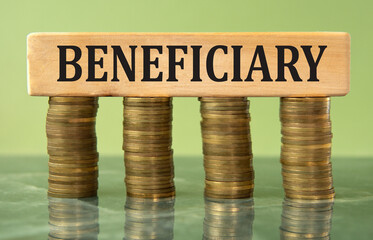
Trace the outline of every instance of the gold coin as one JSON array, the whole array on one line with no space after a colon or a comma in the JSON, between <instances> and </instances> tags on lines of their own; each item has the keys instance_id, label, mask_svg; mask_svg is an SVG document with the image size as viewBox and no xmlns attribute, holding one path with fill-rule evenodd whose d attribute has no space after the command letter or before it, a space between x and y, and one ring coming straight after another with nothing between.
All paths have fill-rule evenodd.
<instances>
[{"instance_id":1,"label":"gold coin","mask_svg":"<svg viewBox=\"0 0 373 240\"><path fill-rule=\"evenodd\" d=\"M48 190L48 195L49 197L62 198L77 198L92 197L96 197L97 195L97 190L93 190L89 192L85 192L71 193L59 193L51 191Z\"/></svg>"},{"instance_id":2,"label":"gold coin","mask_svg":"<svg viewBox=\"0 0 373 240\"><path fill-rule=\"evenodd\" d=\"M322 141L328 139L329 141L332 137L332 135L331 133L329 134L319 134L311 135L305 134L291 135L283 134L282 139L288 140L292 140L309 141Z\"/></svg>"},{"instance_id":3,"label":"gold coin","mask_svg":"<svg viewBox=\"0 0 373 240\"><path fill-rule=\"evenodd\" d=\"M250 167L251 169L252 165L252 161L251 160L245 161L215 161L211 160L207 161L205 159L204 164L206 166L210 166L220 168L228 168L226 167L235 168Z\"/></svg>"},{"instance_id":4,"label":"gold coin","mask_svg":"<svg viewBox=\"0 0 373 240\"><path fill-rule=\"evenodd\" d=\"M330 235L329 231L327 231L317 234L301 233L289 232L285 230L280 228L281 238L282 239L318 239L322 240L325 239L325 240L329 239L329 235Z\"/></svg>"},{"instance_id":5,"label":"gold coin","mask_svg":"<svg viewBox=\"0 0 373 240\"><path fill-rule=\"evenodd\" d=\"M77 161L75 162L84 161L94 161L98 160L98 158L99 154L97 152L93 152L90 154L86 155L82 155L78 154L65 156L50 156L50 160L55 161Z\"/></svg>"},{"instance_id":6,"label":"gold coin","mask_svg":"<svg viewBox=\"0 0 373 240\"><path fill-rule=\"evenodd\" d=\"M293 166L283 165L283 169L285 170L294 171L317 171L330 170L331 168L331 164L329 161L327 164L319 166Z\"/></svg>"},{"instance_id":7,"label":"gold coin","mask_svg":"<svg viewBox=\"0 0 373 240\"><path fill-rule=\"evenodd\" d=\"M205 184L214 187L229 187L227 188L231 187L244 186L251 186L253 184L253 180L248 181L232 182L219 182L215 181L205 180Z\"/></svg>"},{"instance_id":8,"label":"gold coin","mask_svg":"<svg viewBox=\"0 0 373 240\"><path fill-rule=\"evenodd\" d=\"M302 161L296 160L290 161L287 159L281 159L280 161L282 164L294 166L318 166L325 165L329 163L331 162L329 160L323 161Z\"/></svg>"},{"instance_id":9,"label":"gold coin","mask_svg":"<svg viewBox=\"0 0 373 240\"><path fill-rule=\"evenodd\" d=\"M96 109L98 108L98 104L94 102L86 102L85 104L75 103L74 103L54 104L54 103L50 101L49 108L52 109L59 109L62 111L67 111L79 109L86 110Z\"/></svg>"},{"instance_id":10,"label":"gold coin","mask_svg":"<svg viewBox=\"0 0 373 240\"><path fill-rule=\"evenodd\" d=\"M127 162L125 165L126 169L128 169L128 171L147 171L149 172L155 170L160 171L161 169L165 171L168 170L173 170L174 168L172 163L168 163L160 165L161 164L151 164L153 165L147 164L131 164Z\"/></svg>"},{"instance_id":11,"label":"gold coin","mask_svg":"<svg viewBox=\"0 0 373 240\"><path fill-rule=\"evenodd\" d=\"M96 97L65 97L57 96L55 97L49 97L49 101L58 102L85 102L89 101L90 102L92 101L97 102L98 100L98 98Z\"/></svg>"},{"instance_id":12,"label":"gold coin","mask_svg":"<svg viewBox=\"0 0 373 240\"><path fill-rule=\"evenodd\" d=\"M246 131L219 131L213 130L215 131L202 130L202 134L203 138L207 137L220 136L229 138L230 137L234 138L236 136L250 136L250 131L249 129Z\"/></svg>"},{"instance_id":13,"label":"gold coin","mask_svg":"<svg viewBox=\"0 0 373 240\"><path fill-rule=\"evenodd\" d=\"M229 122L227 121L219 123L212 123L204 121L201 122L202 131L247 131L249 128L249 122L247 121L239 123L237 123L234 121Z\"/></svg>"},{"instance_id":14,"label":"gold coin","mask_svg":"<svg viewBox=\"0 0 373 240\"><path fill-rule=\"evenodd\" d=\"M92 193L93 191L97 191L97 186L93 186L95 187L82 187L76 188L78 187L68 188L54 188L50 187L48 188L48 192L52 192L58 194L75 194Z\"/></svg>"},{"instance_id":15,"label":"gold coin","mask_svg":"<svg viewBox=\"0 0 373 240\"><path fill-rule=\"evenodd\" d=\"M329 182L327 182L323 184L303 184L305 185L297 184L297 185L292 182L291 183L285 182L284 181L283 186L285 190L286 191L290 190L295 191L318 191L331 189L333 186L333 184Z\"/></svg>"},{"instance_id":16,"label":"gold coin","mask_svg":"<svg viewBox=\"0 0 373 240\"><path fill-rule=\"evenodd\" d=\"M158 165L166 166L167 165L173 164L173 160L172 157L166 156L168 157L163 157L149 158L145 157L139 158L133 158L125 157L125 164L132 165L145 165L149 166Z\"/></svg>"},{"instance_id":17,"label":"gold coin","mask_svg":"<svg viewBox=\"0 0 373 240\"><path fill-rule=\"evenodd\" d=\"M164 157L168 156L172 157L173 153L173 152L172 148L171 150L162 152L125 152L125 156L128 157L133 158L140 157L138 158L145 157L155 158L158 157Z\"/></svg>"},{"instance_id":18,"label":"gold coin","mask_svg":"<svg viewBox=\"0 0 373 240\"><path fill-rule=\"evenodd\" d=\"M206 149L204 146L203 153L206 155L212 155L229 156L246 156L251 154L251 147L232 149L226 149L210 148Z\"/></svg>"},{"instance_id":19,"label":"gold coin","mask_svg":"<svg viewBox=\"0 0 373 240\"><path fill-rule=\"evenodd\" d=\"M217 107L227 107L228 109L231 107L236 107L238 106L245 107L249 105L249 103L247 100L239 99L239 101L235 101L238 100L236 99L233 101L201 101L201 108L208 107L212 107L210 108Z\"/></svg>"},{"instance_id":20,"label":"gold coin","mask_svg":"<svg viewBox=\"0 0 373 240\"><path fill-rule=\"evenodd\" d=\"M174 173L171 169L170 171L158 172L144 172L134 171L136 172L130 171L126 171L126 177L129 176L146 177L151 177L155 178L160 177L167 177L172 178L174 177Z\"/></svg>"},{"instance_id":21,"label":"gold coin","mask_svg":"<svg viewBox=\"0 0 373 240\"><path fill-rule=\"evenodd\" d=\"M221 125L234 125L232 124L240 126L249 124L251 119L250 120L249 114L247 117L243 118L222 119L218 118L204 118L201 122L204 126L208 126L209 124L218 126Z\"/></svg>"},{"instance_id":22,"label":"gold coin","mask_svg":"<svg viewBox=\"0 0 373 240\"><path fill-rule=\"evenodd\" d=\"M280 100L282 102L330 102L330 97L281 97Z\"/></svg>"},{"instance_id":23,"label":"gold coin","mask_svg":"<svg viewBox=\"0 0 373 240\"><path fill-rule=\"evenodd\" d=\"M127 192L127 196L129 197L140 198L166 198L173 197L175 196L175 192L159 193L137 193Z\"/></svg>"},{"instance_id":24,"label":"gold coin","mask_svg":"<svg viewBox=\"0 0 373 240\"><path fill-rule=\"evenodd\" d=\"M210 171L216 173L226 173L228 174L233 173L237 174L250 173L254 170L253 169L251 166L246 166L238 165L240 166L234 165L236 166L232 165L224 168L222 165L204 164L205 170L206 171Z\"/></svg>"},{"instance_id":25,"label":"gold coin","mask_svg":"<svg viewBox=\"0 0 373 240\"><path fill-rule=\"evenodd\" d=\"M242 110L243 109L235 110L231 108L227 108L230 110L225 110L209 109L201 108L200 113L203 115L201 116L208 115L212 115L223 116L232 115L236 116L238 115L242 115L245 117L249 114L247 109L246 108Z\"/></svg>"},{"instance_id":26,"label":"gold coin","mask_svg":"<svg viewBox=\"0 0 373 240\"><path fill-rule=\"evenodd\" d=\"M151 183L157 184L160 183L164 183L168 182L173 181L173 176L170 175L166 176L152 176L148 177L132 175L126 175L125 178L125 182L142 182L142 184Z\"/></svg>"},{"instance_id":27,"label":"gold coin","mask_svg":"<svg viewBox=\"0 0 373 240\"><path fill-rule=\"evenodd\" d=\"M309 196L316 195L314 196L321 195L325 195L334 194L334 188L329 188L331 189L322 190L306 191L296 191L287 189L286 192L288 194L297 194L306 196L307 195L311 195Z\"/></svg>"},{"instance_id":28,"label":"gold coin","mask_svg":"<svg viewBox=\"0 0 373 240\"><path fill-rule=\"evenodd\" d=\"M78 165L82 166L97 165L98 161L98 159L80 160L81 161L72 160L74 161L58 160L54 160L54 159L50 157L49 159L49 163L54 164L62 164L71 166L75 167L75 165L78 166Z\"/></svg>"},{"instance_id":29,"label":"gold coin","mask_svg":"<svg viewBox=\"0 0 373 240\"><path fill-rule=\"evenodd\" d=\"M209 160L216 161L251 161L253 157L253 155L251 154L247 155L241 156L231 156L227 157L225 156L221 156L215 155L217 156L209 155L205 155L204 158L205 161L211 161Z\"/></svg>"},{"instance_id":30,"label":"gold coin","mask_svg":"<svg viewBox=\"0 0 373 240\"><path fill-rule=\"evenodd\" d=\"M49 180L48 183L49 184L49 188L54 189L76 189L93 188L97 188L98 186L98 181L84 182L76 182L78 181L72 182L64 182Z\"/></svg>"},{"instance_id":31,"label":"gold coin","mask_svg":"<svg viewBox=\"0 0 373 240\"><path fill-rule=\"evenodd\" d=\"M77 168L62 168L58 167L58 168L53 167L49 167L49 172L52 173L56 173L58 176L59 172L60 174L73 175L80 175L78 174L85 175L93 174L91 173L94 172L98 171L98 167L96 165L95 167Z\"/></svg>"},{"instance_id":32,"label":"gold coin","mask_svg":"<svg viewBox=\"0 0 373 240\"><path fill-rule=\"evenodd\" d=\"M159 143L162 144L166 144L170 145L172 144L172 140L171 138L159 137L151 137L147 138L141 137L132 137L124 136L123 139L124 142L129 142L135 144L155 144Z\"/></svg>"},{"instance_id":33,"label":"gold coin","mask_svg":"<svg viewBox=\"0 0 373 240\"><path fill-rule=\"evenodd\" d=\"M248 100L245 98L247 97L199 97L198 100L202 102L240 102Z\"/></svg>"},{"instance_id":34,"label":"gold coin","mask_svg":"<svg viewBox=\"0 0 373 240\"><path fill-rule=\"evenodd\" d=\"M206 113L202 112L201 115L203 119L216 119L218 118L222 120L223 121L233 121L233 120L238 118L245 119L245 121L248 117L247 113L244 112L240 114L228 115L213 113Z\"/></svg>"},{"instance_id":35,"label":"gold coin","mask_svg":"<svg viewBox=\"0 0 373 240\"><path fill-rule=\"evenodd\" d=\"M138 145L140 146L125 146L124 145L123 150L133 152L150 152L148 151L155 152L163 152L171 150L171 146L163 147L154 146L150 147L149 145L149 147Z\"/></svg>"},{"instance_id":36,"label":"gold coin","mask_svg":"<svg viewBox=\"0 0 373 240\"><path fill-rule=\"evenodd\" d=\"M93 167L97 166L97 162L94 162L82 164L83 163L69 164L59 163L51 162L49 161L48 165L49 167L60 168L77 168L84 167L82 168L89 167Z\"/></svg>"},{"instance_id":37,"label":"gold coin","mask_svg":"<svg viewBox=\"0 0 373 240\"><path fill-rule=\"evenodd\" d=\"M172 101L172 98L168 97L126 97L122 100L126 103L127 102L146 102L144 103L153 102L167 102Z\"/></svg>"},{"instance_id":38,"label":"gold coin","mask_svg":"<svg viewBox=\"0 0 373 240\"><path fill-rule=\"evenodd\" d=\"M286 144L286 148L297 151L311 150L320 150L327 149L331 148L331 143L326 143L322 144L306 145L301 146L293 144Z\"/></svg>"},{"instance_id":39,"label":"gold coin","mask_svg":"<svg viewBox=\"0 0 373 240\"><path fill-rule=\"evenodd\" d=\"M330 169L329 171L305 173L305 172L292 173L290 172L282 171L282 176L285 178L293 179L291 178L300 179L298 178L306 179L310 179L325 178L330 177L332 176L332 172Z\"/></svg>"},{"instance_id":40,"label":"gold coin","mask_svg":"<svg viewBox=\"0 0 373 240\"><path fill-rule=\"evenodd\" d=\"M126 187L127 192L136 193L134 194L141 193L156 193L154 194L168 193L175 192L175 187L173 186L167 186L164 188L152 188L140 186L135 186L127 184Z\"/></svg>"},{"instance_id":41,"label":"gold coin","mask_svg":"<svg viewBox=\"0 0 373 240\"><path fill-rule=\"evenodd\" d=\"M48 180L54 181L57 182L86 182L97 181L98 174L97 176L97 174L82 176L68 176L49 174Z\"/></svg>"},{"instance_id":42,"label":"gold coin","mask_svg":"<svg viewBox=\"0 0 373 240\"><path fill-rule=\"evenodd\" d=\"M133 180L125 179L125 183L128 185L134 187L135 189L137 185L138 186L144 188L148 188L146 187L153 188L163 188L171 186L174 186L174 184L173 180L168 179L164 181L149 182L143 181Z\"/></svg>"},{"instance_id":43,"label":"gold coin","mask_svg":"<svg viewBox=\"0 0 373 240\"><path fill-rule=\"evenodd\" d=\"M136 157L131 157L125 156L125 163L132 164L154 164L173 164L173 160L172 156L166 156L160 157L162 156L154 157L140 157L142 156Z\"/></svg>"},{"instance_id":44,"label":"gold coin","mask_svg":"<svg viewBox=\"0 0 373 240\"><path fill-rule=\"evenodd\" d=\"M254 172L240 173L236 174L218 173L205 172L205 176L206 180L223 182L242 181L246 181L253 180L254 178Z\"/></svg>"},{"instance_id":45,"label":"gold coin","mask_svg":"<svg viewBox=\"0 0 373 240\"><path fill-rule=\"evenodd\" d=\"M299 140L288 139L282 138L281 141L282 143L287 145L288 144L293 145L304 146L308 146L319 145L331 143L331 138L322 140L303 140L299 139Z\"/></svg>"},{"instance_id":46,"label":"gold coin","mask_svg":"<svg viewBox=\"0 0 373 240\"><path fill-rule=\"evenodd\" d=\"M311 157L320 157L328 155L330 155L331 151L331 148L310 149L303 148L291 148L287 145L282 145L281 148L281 155L284 156L293 156L306 157L304 158Z\"/></svg>"},{"instance_id":47,"label":"gold coin","mask_svg":"<svg viewBox=\"0 0 373 240\"><path fill-rule=\"evenodd\" d=\"M174 173L173 169L163 170L164 171L158 170L149 171L138 169L128 169L127 167L126 172L126 176L130 176L149 177L168 177L173 178L174 174Z\"/></svg>"},{"instance_id":48,"label":"gold coin","mask_svg":"<svg viewBox=\"0 0 373 240\"><path fill-rule=\"evenodd\" d=\"M53 116L52 116L48 114L47 117L47 119L48 123L52 123L65 122L73 124L78 123L91 123L96 121L96 117L88 116L90 117L75 117L73 118L69 116L70 117L61 116L63 117Z\"/></svg>"},{"instance_id":49,"label":"gold coin","mask_svg":"<svg viewBox=\"0 0 373 240\"><path fill-rule=\"evenodd\" d=\"M331 122L329 121L324 121L322 124L317 122L318 123L281 123L282 127L282 128L289 129L294 129L303 130L301 129L308 130L306 129L310 130L326 128L331 128Z\"/></svg>"},{"instance_id":50,"label":"gold coin","mask_svg":"<svg viewBox=\"0 0 373 240\"><path fill-rule=\"evenodd\" d=\"M212 193L208 191L205 191L205 196L209 198L227 199L234 199L247 198L251 198L253 195L253 193L251 192L239 194L227 194L225 195Z\"/></svg>"},{"instance_id":51,"label":"gold coin","mask_svg":"<svg viewBox=\"0 0 373 240\"><path fill-rule=\"evenodd\" d=\"M59 145L57 144L64 144L62 145L69 144L88 144L95 144L97 143L97 139L95 138L77 139L72 139L54 138L50 138L52 139L48 139L48 143Z\"/></svg>"},{"instance_id":52,"label":"gold coin","mask_svg":"<svg viewBox=\"0 0 373 240\"><path fill-rule=\"evenodd\" d=\"M335 193L322 195L310 195L294 194L290 194L286 193L286 197L288 198L295 199L303 199L312 200L329 199L333 199L335 197Z\"/></svg>"}]
</instances>

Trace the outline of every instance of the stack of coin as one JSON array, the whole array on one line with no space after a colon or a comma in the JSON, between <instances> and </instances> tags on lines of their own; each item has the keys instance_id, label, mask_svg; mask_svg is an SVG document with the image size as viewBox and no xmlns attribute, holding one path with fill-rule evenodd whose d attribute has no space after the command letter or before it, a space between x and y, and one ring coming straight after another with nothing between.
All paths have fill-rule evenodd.
<instances>
[{"instance_id":1,"label":"stack of coin","mask_svg":"<svg viewBox=\"0 0 373 240\"><path fill-rule=\"evenodd\" d=\"M253 198L243 199L211 199L205 198L205 209L204 228L204 232L203 239L209 240L222 239L233 239L248 240L252 239L253 234L252 229L254 218Z\"/></svg>"},{"instance_id":2,"label":"stack of coin","mask_svg":"<svg viewBox=\"0 0 373 240\"><path fill-rule=\"evenodd\" d=\"M50 97L49 102L49 108L47 116L46 129L48 141L49 165L49 182L48 195L52 197L57 197L76 198L97 196L98 180L97 182L98 172L97 164L98 160L98 153L96 149L96 143L95 122L98 105L98 99L93 97Z\"/></svg>"},{"instance_id":3,"label":"stack of coin","mask_svg":"<svg viewBox=\"0 0 373 240\"><path fill-rule=\"evenodd\" d=\"M98 239L99 229L99 223L98 219L99 215L98 206L98 198L96 197L79 199L65 199L49 197L49 226L50 230L48 238L49 240L66 239Z\"/></svg>"},{"instance_id":4,"label":"stack of coin","mask_svg":"<svg viewBox=\"0 0 373 240\"><path fill-rule=\"evenodd\" d=\"M333 208L333 201L329 199L319 200L285 199L283 205L282 220L280 229L281 239L287 240L306 239L330 239L331 224Z\"/></svg>"},{"instance_id":5,"label":"stack of coin","mask_svg":"<svg viewBox=\"0 0 373 240\"><path fill-rule=\"evenodd\" d=\"M154 239L171 240L173 239L174 217L174 197L168 198L153 199L135 198L127 197L125 208L125 235L124 240Z\"/></svg>"},{"instance_id":6,"label":"stack of coin","mask_svg":"<svg viewBox=\"0 0 373 240\"><path fill-rule=\"evenodd\" d=\"M281 157L283 181L286 197L290 198L305 199L325 199L334 198L334 190L332 180L332 168L330 160L331 152L331 140L332 138L330 116L330 98L326 97L320 97L316 98L281 98L280 116L282 125L282 142Z\"/></svg>"},{"instance_id":7,"label":"stack of coin","mask_svg":"<svg viewBox=\"0 0 373 240\"><path fill-rule=\"evenodd\" d=\"M157 198L170 197L175 195L175 189L173 179L174 175L172 141L172 99L165 97L126 97L123 102L124 106L123 137L123 146L125 161L126 176L125 178L127 195L131 197L150 198Z\"/></svg>"},{"instance_id":8,"label":"stack of coin","mask_svg":"<svg viewBox=\"0 0 373 240\"><path fill-rule=\"evenodd\" d=\"M201 105L200 109L202 117L201 125L203 141L204 164L205 170L205 196L212 198L230 199L239 198L248 198L253 196L254 176L252 165L252 155L250 129L249 103L247 99L242 97L232 98L223 98L203 97L199 98Z\"/></svg>"}]
</instances>

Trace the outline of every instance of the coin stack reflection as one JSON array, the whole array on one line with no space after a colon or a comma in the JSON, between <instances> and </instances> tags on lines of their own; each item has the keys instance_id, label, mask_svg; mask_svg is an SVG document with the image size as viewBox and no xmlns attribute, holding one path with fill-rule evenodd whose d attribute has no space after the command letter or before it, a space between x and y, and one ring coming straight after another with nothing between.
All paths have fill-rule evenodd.
<instances>
[{"instance_id":1,"label":"coin stack reflection","mask_svg":"<svg viewBox=\"0 0 373 240\"><path fill-rule=\"evenodd\" d=\"M232 98L221 98L204 97L200 98L201 106L200 110L202 117L201 125L203 141L204 164L205 172L205 197L225 199L246 198L252 197L254 185L254 175L252 165L252 156L250 126L249 103L247 99L242 97Z\"/></svg>"},{"instance_id":2,"label":"coin stack reflection","mask_svg":"<svg viewBox=\"0 0 373 240\"><path fill-rule=\"evenodd\" d=\"M127 196L145 198L163 198L170 197L175 195L175 189L173 180L174 176L172 141L172 98L162 97L152 98L154 97L127 97L123 99L124 109L123 134L123 146L125 161L126 177L125 177Z\"/></svg>"},{"instance_id":3,"label":"coin stack reflection","mask_svg":"<svg viewBox=\"0 0 373 240\"><path fill-rule=\"evenodd\" d=\"M281 157L283 181L286 197L290 198L305 199L328 199L334 197L334 191L332 179L332 168L330 160L331 152L331 140L332 138L330 116L330 98L326 97L321 97L317 98L281 98L280 116L282 125L282 142Z\"/></svg>"},{"instance_id":4,"label":"coin stack reflection","mask_svg":"<svg viewBox=\"0 0 373 240\"><path fill-rule=\"evenodd\" d=\"M331 224L333 208L333 200L328 199L318 200L285 199L283 203L282 221L280 229L281 239L286 240L315 239L330 239Z\"/></svg>"},{"instance_id":5,"label":"coin stack reflection","mask_svg":"<svg viewBox=\"0 0 373 240\"><path fill-rule=\"evenodd\" d=\"M252 228L253 223L254 219L254 211L253 200L252 198L246 199L211 199L205 198L205 207L204 230L204 234L203 239L209 240L222 239L251 240L253 235Z\"/></svg>"},{"instance_id":6,"label":"coin stack reflection","mask_svg":"<svg viewBox=\"0 0 373 240\"><path fill-rule=\"evenodd\" d=\"M49 182L48 195L52 197L57 197L76 198L97 196L98 180L97 182L98 172L97 162L98 162L97 142L95 130L95 123L98 106L98 99L93 97L50 97L47 118L46 129L48 141L49 165Z\"/></svg>"},{"instance_id":7,"label":"coin stack reflection","mask_svg":"<svg viewBox=\"0 0 373 240\"><path fill-rule=\"evenodd\" d=\"M124 240L137 240L141 239L146 240L154 239L171 240L173 239L174 217L174 198L147 199L143 198L135 198L127 197L125 208L125 236Z\"/></svg>"},{"instance_id":8,"label":"coin stack reflection","mask_svg":"<svg viewBox=\"0 0 373 240\"><path fill-rule=\"evenodd\" d=\"M99 224L98 219L99 215L98 208L98 198L96 197L79 199L57 198L49 197L49 224L50 230L48 238L49 240L70 239L89 239L91 240L98 239L99 229Z\"/></svg>"}]
</instances>

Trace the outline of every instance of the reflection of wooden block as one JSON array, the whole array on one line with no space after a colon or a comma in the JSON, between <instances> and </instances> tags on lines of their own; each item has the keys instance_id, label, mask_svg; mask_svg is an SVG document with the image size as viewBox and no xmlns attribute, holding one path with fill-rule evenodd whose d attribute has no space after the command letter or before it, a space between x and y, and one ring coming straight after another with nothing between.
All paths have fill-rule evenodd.
<instances>
[{"instance_id":1,"label":"reflection of wooden block","mask_svg":"<svg viewBox=\"0 0 373 240\"><path fill-rule=\"evenodd\" d=\"M350 36L346 33L328 33L323 33L33 33L28 36L28 82L30 95L59 96L196 96L200 97L209 96L275 96L280 97L331 96L346 95L349 89L350 55Z\"/></svg>"}]
</instances>

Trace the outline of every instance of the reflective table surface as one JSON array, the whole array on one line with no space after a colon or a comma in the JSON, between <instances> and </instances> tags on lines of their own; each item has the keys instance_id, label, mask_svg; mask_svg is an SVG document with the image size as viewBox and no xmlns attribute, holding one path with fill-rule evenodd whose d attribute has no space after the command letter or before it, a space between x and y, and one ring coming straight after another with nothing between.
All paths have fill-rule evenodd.
<instances>
[{"instance_id":1,"label":"reflective table surface","mask_svg":"<svg viewBox=\"0 0 373 240\"><path fill-rule=\"evenodd\" d=\"M125 197L123 157L101 156L99 164L99 193L97 198L75 199L59 199L47 197L48 161L47 156L0 156L0 239L49 239L82 239L244 239L308 239L312 237L316 239L373 239L373 158L332 158L334 182L336 197L335 202L325 201L314 202L284 199L281 183L281 166L278 158L254 157L255 181L254 199L225 200L203 199L204 177L202 157L184 157L175 155L175 180L177 195L175 199L165 199L156 201L130 198Z\"/></svg>"}]
</instances>

